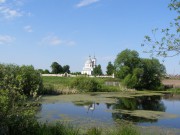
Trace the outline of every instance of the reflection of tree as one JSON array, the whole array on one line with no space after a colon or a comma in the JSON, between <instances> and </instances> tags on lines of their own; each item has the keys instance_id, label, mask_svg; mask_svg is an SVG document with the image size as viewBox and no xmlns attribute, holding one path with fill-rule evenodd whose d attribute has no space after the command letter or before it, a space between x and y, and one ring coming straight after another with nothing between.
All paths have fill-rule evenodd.
<instances>
[{"instance_id":1,"label":"reflection of tree","mask_svg":"<svg viewBox=\"0 0 180 135\"><path fill-rule=\"evenodd\" d=\"M138 110L147 110L156 111L160 111L164 112L166 108L165 107L162 101L160 96L144 96L144 97L126 98L118 98L116 104L112 104L112 109L115 110L121 109L124 110L131 110L129 111ZM157 120L148 119L140 117L132 116L129 114L121 113L120 111L118 112L112 113L112 116L114 120L118 119L122 119L131 121L136 122L156 122ZM109 108L109 105L108 106Z\"/></svg>"}]
</instances>

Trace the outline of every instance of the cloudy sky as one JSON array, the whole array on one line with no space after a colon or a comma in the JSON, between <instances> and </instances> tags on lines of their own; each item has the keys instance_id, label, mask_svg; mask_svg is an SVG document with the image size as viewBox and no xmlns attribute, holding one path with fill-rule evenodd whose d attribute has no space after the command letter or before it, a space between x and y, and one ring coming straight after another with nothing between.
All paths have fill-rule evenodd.
<instances>
[{"instance_id":1,"label":"cloudy sky","mask_svg":"<svg viewBox=\"0 0 180 135\"><path fill-rule=\"evenodd\" d=\"M70 65L71 71L75 72L82 70L85 60L90 56L96 56L99 64L101 64L104 72L105 72L107 64L110 61L114 62L117 54L126 48L135 50L139 52L140 56L148 58L149 54L142 53L146 48L140 47L145 35L150 35L153 28L164 28L169 25L169 24L176 15L173 11L169 11L168 7L167 7L170 0L140 0L136 1L132 0L0 0L0 63L12 63L20 65L32 65L36 68L49 69L52 62L56 61L62 65ZM178 56L173 58L167 58L163 64L167 67L167 72L172 74L176 73L180 74L180 60Z\"/></svg>"}]
</instances>

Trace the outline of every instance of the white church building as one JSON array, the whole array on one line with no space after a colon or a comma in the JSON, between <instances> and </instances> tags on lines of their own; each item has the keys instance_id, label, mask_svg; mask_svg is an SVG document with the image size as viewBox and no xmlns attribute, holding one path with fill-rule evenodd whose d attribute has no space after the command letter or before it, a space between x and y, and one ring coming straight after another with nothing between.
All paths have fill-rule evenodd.
<instances>
[{"instance_id":1,"label":"white church building","mask_svg":"<svg viewBox=\"0 0 180 135\"><path fill-rule=\"evenodd\" d=\"M82 71L81 70L81 74L92 75L93 71L94 67L95 68L97 60L96 59L94 55L94 59L93 57L92 59L90 55L88 60L86 60L86 61Z\"/></svg>"}]
</instances>

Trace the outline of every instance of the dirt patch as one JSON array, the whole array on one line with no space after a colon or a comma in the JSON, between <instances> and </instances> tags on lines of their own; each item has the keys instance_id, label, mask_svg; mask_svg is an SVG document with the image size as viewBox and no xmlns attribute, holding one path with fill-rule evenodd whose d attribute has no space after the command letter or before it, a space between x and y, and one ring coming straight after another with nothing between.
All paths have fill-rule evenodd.
<instances>
[{"instance_id":1,"label":"dirt patch","mask_svg":"<svg viewBox=\"0 0 180 135\"><path fill-rule=\"evenodd\" d=\"M172 86L174 88L180 88L180 80L170 79L164 79L166 80L162 80L162 83L166 86Z\"/></svg>"}]
</instances>

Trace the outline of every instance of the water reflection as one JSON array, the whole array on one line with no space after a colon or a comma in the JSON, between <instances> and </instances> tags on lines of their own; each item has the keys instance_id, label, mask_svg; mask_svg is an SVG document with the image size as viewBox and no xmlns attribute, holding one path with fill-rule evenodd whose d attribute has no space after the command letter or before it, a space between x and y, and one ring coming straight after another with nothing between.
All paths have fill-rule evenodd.
<instances>
[{"instance_id":1,"label":"water reflection","mask_svg":"<svg viewBox=\"0 0 180 135\"><path fill-rule=\"evenodd\" d=\"M91 102L78 101L77 103L77 101L72 103L74 103L74 105L79 106L83 106L87 111L87 113L92 112L93 113L96 107L96 105L99 105L99 103Z\"/></svg>"},{"instance_id":2,"label":"water reflection","mask_svg":"<svg viewBox=\"0 0 180 135\"><path fill-rule=\"evenodd\" d=\"M171 94L172 95L165 95L164 97L158 96L145 96L129 98L115 98L117 102L113 103L106 103L102 102L100 103L93 101L87 101L81 100L81 99L69 102L62 101L51 103L46 103L42 104L41 109L39 113L39 118L43 119L44 117L45 121L48 121L63 120L69 118L67 119L73 118L72 122L77 123L77 122L85 124L91 123L88 121L98 121L103 123L107 123L111 125L115 124L117 120L118 119L125 120L137 123L137 124L146 125L150 124L155 125L170 125L174 127L180 128L180 118L178 117L176 118L164 117L160 119L161 115L157 113L161 112L165 112L171 114L175 114L180 117L180 108L176 106L180 106L180 96L176 96ZM154 118L154 114L150 115L151 111L153 113L157 112L155 117ZM133 113L138 111L136 110L140 110L138 115L137 115ZM97 95L93 95L94 97L98 98L101 96ZM149 117L144 116L147 114ZM145 113L142 116L141 113ZM102 100L97 100L100 101ZM159 118L158 115L160 116Z\"/></svg>"},{"instance_id":3,"label":"water reflection","mask_svg":"<svg viewBox=\"0 0 180 135\"><path fill-rule=\"evenodd\" d=\"M115 121L118 119L129 120L127 121L138 122L157 122L157 119L153 118L144 118L140 116L134 116L128 113L127 114L121 111L113 111L114 110L129 110L127 111L140 110L157 111L165 112L166 110L166 108L164 104L161 99L161 96L143 96L143 97L125 98L116 98L116 103L110 104L112 103L107 103L105 104L107 109L112 110L112 119ZM99 104L99 103L83 101L77 101L72 103L77 106L82 106L86 109L87 113L91 112L92 114L96 108Z\"/></svg>"},{"instance_id":4,"label":"water reflection","mask_svg":"<svg viewBox=\"0 0 180 135\"><path fill-rule=\"evenodd\" d=\"M143 97L126 98L117 98L117 102L114 104L112 104L112 109L117 109L134 110L146 110L157 111L161 111L165 112L166 109L163 102L162 101L160 96L145 96Z\"/></svg>"},{"instance_id":5,"label":"water reflection","mask_svg":"<svg viewBox=\"0 0 180 135\"><path fill-rule=\"evenodd\" d=\"M126 98L118 98L116 103L114 104L106 104L107 108L112 108L112 110L120 110L118 109L125 110L131 110L129 111L138 110L143 110L156 111L160 111L165 112L166 108L163 102L162 101L160 96L144 96L144 97ZM112 113L112 117L114 120L121 119L130 121L135 122L157 122L157 119L149 119L141 117L136 116L132 116L129 114L121 113L121 110L120 112L116 112Z\"/></svg>"}]
</instances>

